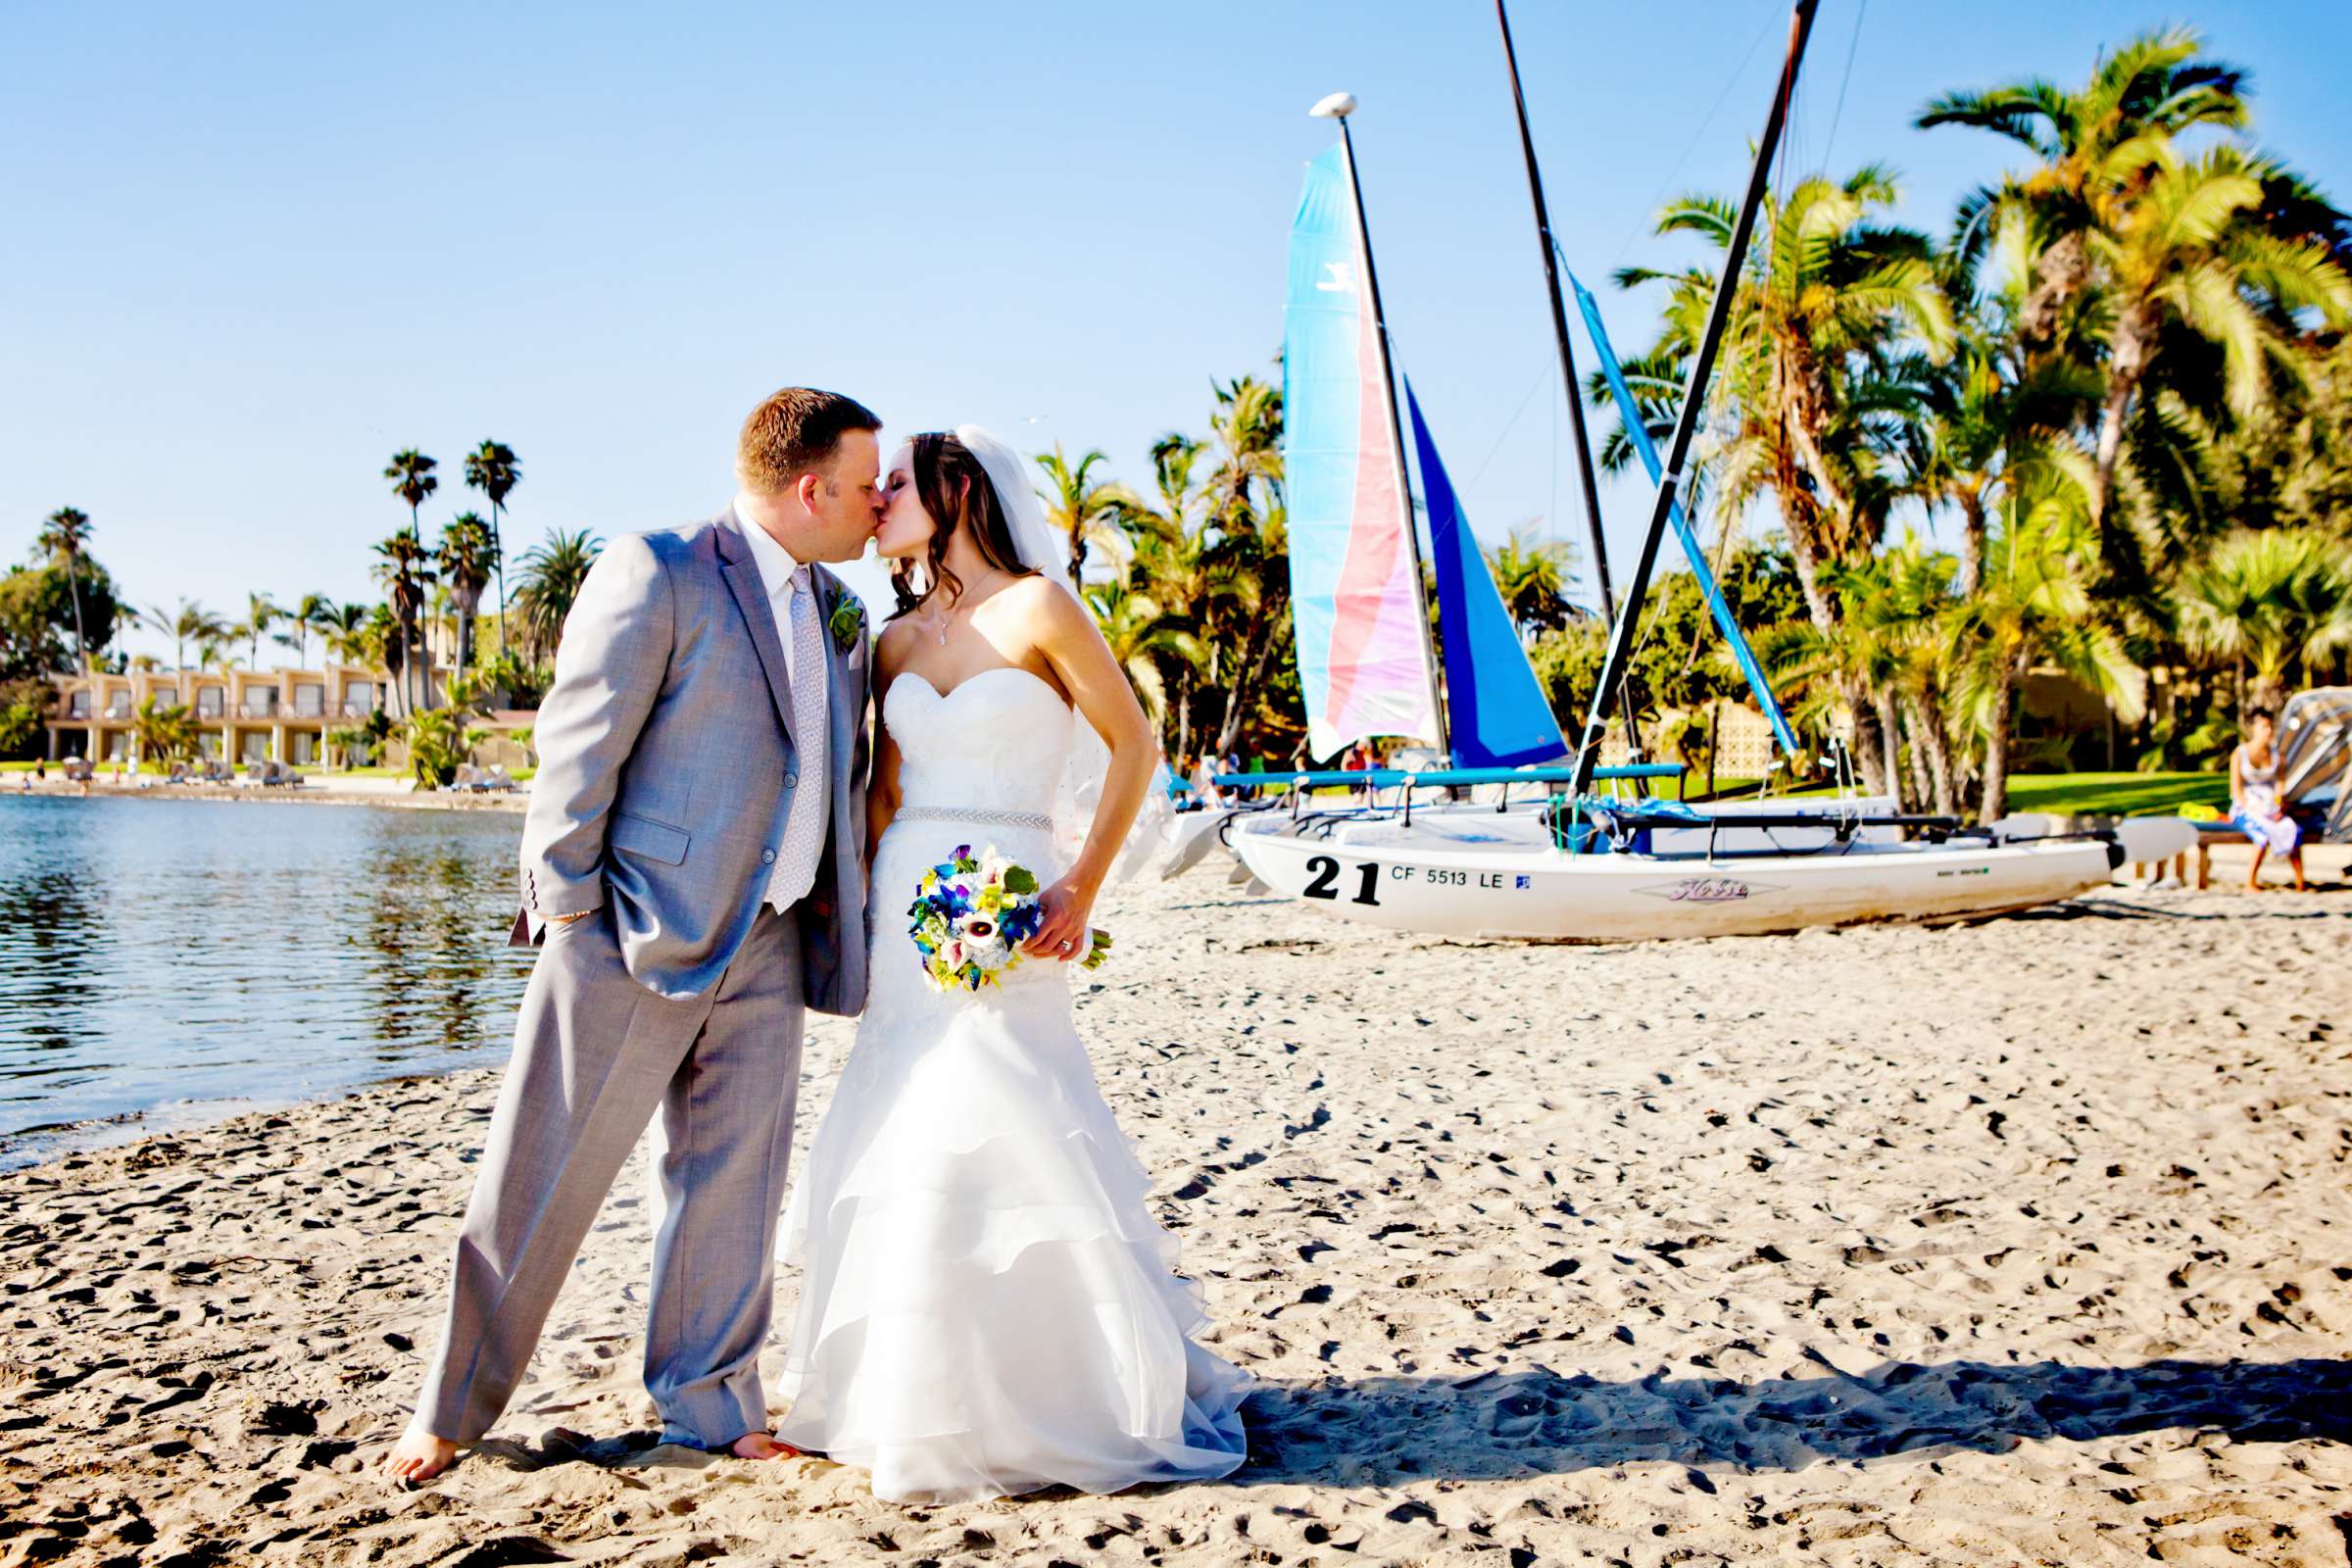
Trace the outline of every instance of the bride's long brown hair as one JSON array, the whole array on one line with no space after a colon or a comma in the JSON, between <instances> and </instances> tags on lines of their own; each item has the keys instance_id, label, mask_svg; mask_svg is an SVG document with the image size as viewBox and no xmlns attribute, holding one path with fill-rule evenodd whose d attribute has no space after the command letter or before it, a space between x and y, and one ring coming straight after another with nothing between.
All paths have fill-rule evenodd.
<instances>
[{"instance_id":1,"label":"bride's long brown hair","mask_svg":"<svg viewBox=\"0 0 2352 1568\"><path fill-rule=\"evenodd\" d=\"M924 432L911 437L911 469L919 503L936 524L921 562L928 569L923 586L918 591L915 580L917 558L906 557L892 564L891 582L898 603L892 618L905 614L944 588L952 600L960 594L962 583L945 564L946 548L956 531L968 531L987 564L1017 576L1035 575L1037 568L1021 564L1004 509L979 459L952 432Z\"/></svg>"}]
</instances>

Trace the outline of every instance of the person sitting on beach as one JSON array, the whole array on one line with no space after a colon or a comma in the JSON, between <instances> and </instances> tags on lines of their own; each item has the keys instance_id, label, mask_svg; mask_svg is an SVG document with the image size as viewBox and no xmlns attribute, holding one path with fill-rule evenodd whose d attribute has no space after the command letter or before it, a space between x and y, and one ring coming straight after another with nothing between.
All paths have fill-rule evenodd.
<instances>
[{"instance_id":1,"label":"person sitting on beach","mask_svg":"<svg viewBox=\"0 0 2352 1568\"><path fill-rule=\"evenodd\" d=\"M2285 856L2294 871L2296 891L2307 891L2300 841L2301 830L2279 801L2277 789L2278 759L2272 747L2276 723L2274 712L2265 708L2250 709L2245 719L2245 741L2232 754L2230 767L2232 821L2256 847L2246 885L2249 892L2258 890L2261 868L2268 854Z\"/></svg>"},{"instance_id":2,"label":"person sitting on beach","mask_svg":"<svg viewBox=\"0 0 2352 1568\"><path fill-rule=\"evenodd\" d=\"M1196 799L1203 808L1218 808L1226 804L1223 793L1214 781L1215 777L1207 756L1204 752L1195 761L1189 773L1189 783Z\"/></svg>"}]
</instances>

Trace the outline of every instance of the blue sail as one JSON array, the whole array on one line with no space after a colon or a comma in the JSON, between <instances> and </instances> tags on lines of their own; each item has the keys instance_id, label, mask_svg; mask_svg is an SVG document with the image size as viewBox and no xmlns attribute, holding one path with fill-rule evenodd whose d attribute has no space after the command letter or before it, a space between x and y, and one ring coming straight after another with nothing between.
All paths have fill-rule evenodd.
<instances>
[{"instance_id":1,"label":"blue sail","mask_svg":"<svg viewBox=\"0 0 2352 1568\"><path fill-rule=\"evenodd\" d=\"M1670 510L1670 521L1706 605L1786 756L1794 758L1799 750L1770 687L1715 579L1679 502ZM1572 272L1568 277L1619 411L1627 437L1654 484L1661 476L1662 465L1641 412L1613 353L1593 298Z\"/></svg>"},{"instance_id":2,"label":"blue sail","mask_svg":"<svg viewBox=\"0 0 2352 1568\"><path fill-rule=\"evenodd\" d=\"M1453 766L1460 767L1511 767L1566 756L1568 748L1451 486L1408 381L1406 395L1434 551Z\"/></svg>"}]
</instances>

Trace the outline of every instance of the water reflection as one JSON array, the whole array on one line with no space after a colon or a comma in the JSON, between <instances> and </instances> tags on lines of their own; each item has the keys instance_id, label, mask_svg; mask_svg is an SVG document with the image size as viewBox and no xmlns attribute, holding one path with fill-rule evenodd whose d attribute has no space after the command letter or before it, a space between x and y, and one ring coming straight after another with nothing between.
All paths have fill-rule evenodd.
<instances>
[{"instance_id":1,"label":"water reflection","mask_svg":"<svg viewBox=\"0 0 2352 1568\"><path fill-rule=\"evenodd\" d=\"M0 1166L26 1163L65 1146L219 1113L224 1101L274 1103L330 1093L374 1077L443 1069L507 1043L531 956L503 946L513 906L518 816L211 802L0 798Z\"/></svg>"}]
</instances>

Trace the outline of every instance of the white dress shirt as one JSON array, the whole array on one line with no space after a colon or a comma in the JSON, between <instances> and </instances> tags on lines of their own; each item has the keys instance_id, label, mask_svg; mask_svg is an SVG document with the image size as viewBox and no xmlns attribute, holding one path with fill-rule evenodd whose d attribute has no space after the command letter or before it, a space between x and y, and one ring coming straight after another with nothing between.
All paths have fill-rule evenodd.
<instances>
[{"instance_id":1,"label":"white dress shirt","mask_svg":"<svg viewBox=\"0 0 2352 1568\"><path fill-rule=\"evenodd\" d=\"M739 497L734 508L736 519L753 552L784 657L796 732L798 784L794 787L782 845L801 847L797 856L787 848L774 863L765 900L781 913L812 890L821 856L830 792L827 748L829 720L828 674L821 658L822 637L828 634L822 625L812 573L752 519ZM809 613L818 620L819 667L805 672L799 668L791 616L791 596L796 592L809 594Z\"/></svg>"}]
</instances>

